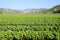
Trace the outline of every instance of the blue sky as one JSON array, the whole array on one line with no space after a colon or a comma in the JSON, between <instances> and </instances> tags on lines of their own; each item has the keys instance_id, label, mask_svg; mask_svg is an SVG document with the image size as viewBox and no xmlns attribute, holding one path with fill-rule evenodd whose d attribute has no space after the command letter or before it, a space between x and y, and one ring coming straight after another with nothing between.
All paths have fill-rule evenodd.
<instances>
[{"instance_id":1,"label":"blue sky","mask_svg":"<svg viewBox=\"0 0 60 40\"><path fill-rule=\"evenodd\" d=\"M56 5L60 4L60 0L0 0L0 8L4 8L15 9L21 10L22 9L35 8L50 8Z\"/></svg>"}]
</instances>

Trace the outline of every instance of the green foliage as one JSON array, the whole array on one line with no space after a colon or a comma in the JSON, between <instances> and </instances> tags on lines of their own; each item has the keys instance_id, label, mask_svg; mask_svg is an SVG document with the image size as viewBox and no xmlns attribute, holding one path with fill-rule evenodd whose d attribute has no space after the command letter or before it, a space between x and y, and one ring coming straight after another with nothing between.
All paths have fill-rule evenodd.
<instances>
[{"instance_id":1,"label":"green foliage","mask_svg":"<svg viewBox=\"0 0 60 40\"><path fill-rule=\"evenodd\" d=\"M60 40L60 14L0 14L0 40Z\"/></svg>"}]
</instances>

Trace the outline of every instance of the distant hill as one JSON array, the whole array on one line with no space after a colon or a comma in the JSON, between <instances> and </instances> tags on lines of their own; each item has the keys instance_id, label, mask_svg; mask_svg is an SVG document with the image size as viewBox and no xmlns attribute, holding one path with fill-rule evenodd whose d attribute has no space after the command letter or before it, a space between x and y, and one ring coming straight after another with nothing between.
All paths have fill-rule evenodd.
<instances>
[{"instance_id":1,"label":"distant hill","mask_svg":"<svg viewBox=\"0 0 60 40\"><path fill-rule=\"evenodd\" d=\"M54 13L60 13L60 5L58 5L54 7L51 9Z\"/></svg>"},{"instance_id":2,"label":"distant hill","mask_svg":"<svg viewBox=\"0 0 60 40\"><path fill-rule=\"evenodd\" d=\"M22 10L10 9L4 8L0 8L0 14L7 13L51 13L49 12L54 13L60 13L60 5L57 5L49 9L44 8L36 9L35 8L31 9L26 9Z\"/></svg>"},{"instance_id":3,"label":"distant hill","mask_svg":"<svg viewBox=\"0 0 60 40\"><path fill-rule=\"evenodd\" d=\"M24 13L36 13L46 10L45 8L41 8L39 9L27 9L21 11Z\"/></svg>"},{"instance_id":4,"label":"distant hill","mask_svg":"<svg viewBox=\"0 0 60 40\"><path fill-rule=\"evenodd\" d=\"M53 7L48 10L48 12L56 13L60 13L60 5L57 5Z\"/></svg>"},{"instance_id":5,"label":"distant hill","mask_svg":"<svg viewBox=\"0 0 60 40\"><path fill-rule=\"evenodd\" d=\"M0 14L5 13L20 13L20 10L13 9L1 8L0 9Z\"/></svg>"},{"instance_id":6,"label":"distant hill","mask_svg":"<svg viewBox=\"0 0 60 40\"><path fill-rule=\"evenodd\" d=\"M0 14L5 13L37 13L41 11L46 10L45 8L35 9L26 9L22 10L10 9L4 8L0 8Z\"/></svg>"}]
</instances>

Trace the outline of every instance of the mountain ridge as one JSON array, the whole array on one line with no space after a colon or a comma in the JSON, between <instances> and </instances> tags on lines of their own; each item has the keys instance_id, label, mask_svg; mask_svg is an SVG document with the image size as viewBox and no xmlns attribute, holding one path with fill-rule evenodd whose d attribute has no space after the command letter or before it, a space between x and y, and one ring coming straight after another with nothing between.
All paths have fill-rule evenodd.
<instances>
[{"instance_id":1,"label":"mountain ridge","mask_svg":"<svg viewBox=\"0 0 60 40\"><path fill-rule=\"evenodd\" d=\"M35 9L36 8L28 9L20 10L12 9L4 8L0 8L0 14L7 13L46 13L50 12L55 13L60 13L60 5L57 5L49 9L45 8Z\"/></svg>"}]
</instances>

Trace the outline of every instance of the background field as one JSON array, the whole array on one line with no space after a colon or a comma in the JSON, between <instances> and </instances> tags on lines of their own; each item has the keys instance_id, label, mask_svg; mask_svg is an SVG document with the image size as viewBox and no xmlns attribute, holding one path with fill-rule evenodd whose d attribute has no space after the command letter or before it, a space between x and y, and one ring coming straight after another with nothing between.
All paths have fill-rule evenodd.
<instances>
[{"instance_id":1,"label":"background field","mask_svg":"<svg viewBox=\"0 0 60 40\"><path fill-rule=\"evenodd\" d=\"M0 14L0 40L60 40L60 14Z\"/></svg>"}]
</instances>

